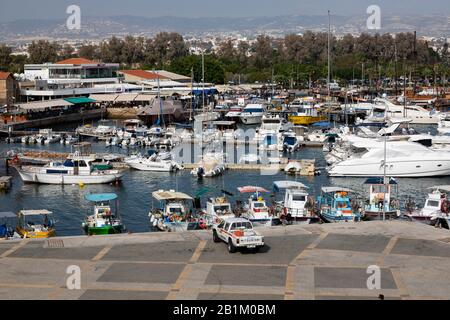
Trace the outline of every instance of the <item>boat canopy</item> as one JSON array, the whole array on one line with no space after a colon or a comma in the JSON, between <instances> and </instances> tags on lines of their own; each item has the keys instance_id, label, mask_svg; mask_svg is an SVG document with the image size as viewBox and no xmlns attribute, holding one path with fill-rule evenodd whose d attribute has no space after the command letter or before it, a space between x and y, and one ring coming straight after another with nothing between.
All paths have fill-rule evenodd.
<instances>
[{"instance_id":1,"label":"boat canopy","mask_svg":"<svg viewBox=\"0 0 450 320\"><path fill-rule=\"evenodd\" d=\"M273 190L274 192L278 192L283 189L299 189L310 188L300 182L292 181L275 181L273 184Z\"/></svg>"},{"instance_id":2,"label":"boat canopy","mask_svg":"<svg viewBox=\"0 0 450 320\"><path fill-rule=\"evenodd\" d=\"M265 192L269 192L269 191L261 187L253 186L245 186L243 187L239 187L237 188L240 193L248 193Z\"/></svg>"},{"instance_id":3,"label":"boat canopy","mask_svg":"<svg viewBox=\"0 0 450 320\"><path fill-rule=\"evenodd\" d=\"M430 187L427 189L436 189L448 192L450 192L450 185L441 185L443 186L438 186Z\"/></svg>"},{"instance_id":4,"label":"boat canopy","mask_svg":"<svg viewBox=\"0 0 450 320\"><path fill-rule=\"evenodd\" d=\"M322 187L322 191L325 193L342 192L355 192L352 190L347 188L341 187Z\"/></svg>"},{"instance_id":5,"label":"boat canopy","mask_svg":"<svg viewBox=\"0 0 450 320\"><path fill-rule=\"evenodd\" d=\"M19 210L19 215L28 216L46 215L48 215L52 214L52 212L47 210L21 210L20 212Z\"/></svg>"},{"instance_id":6,"label":"boat canopy","mask_svg":"<svg viewBox=\"0 0 450 320\"><path fill-rule=\"evenodd\" d=\"M87 201L94 202L102 202L111 201L116 199L119 197L114 193L106 193L104 194L89 194L85 196L85 198Z\"/></svg>"},{"instance_id":7,"label":"boat canopy","mask_svg":"<svg viewBox=\"0 0 450 320\"><path fill-rule=\"evenodd\" d=\"M381 185L385 184L384 181L383 177L369 177L364 183L364 184L377 185ZM391 177L389 180L389 184L393 185L397 185L398 184L396 180L395 179Z\"/></svg>"},{"instance_id":8,"label":"boat canopy","mask_svg":"<svg viewBox=\"0 0 450 320\"><path fill-rule=\"evenodd\" d=\"M160 190L152 193L153 196L156 200L161 201L180 200L192 200L194 199L190 196L186 194L181 192L169 191Z\"/></svg>"},{"instance_id":9,"label":"boat canopy","mask_svg":"<svg viewBox=\"0 0 450 320\"><path fill-rule=\"evenodd\" d=\"M17 215L15 213L11 212L0 212L0 218L15 218Z\"/></svg>"}]
</instances>

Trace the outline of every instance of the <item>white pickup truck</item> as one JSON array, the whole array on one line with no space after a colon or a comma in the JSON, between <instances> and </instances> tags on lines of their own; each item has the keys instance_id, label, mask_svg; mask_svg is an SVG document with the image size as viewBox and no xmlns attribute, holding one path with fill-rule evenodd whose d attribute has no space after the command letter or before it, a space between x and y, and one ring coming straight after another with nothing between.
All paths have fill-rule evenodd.
<instances>
[{"instance_id":1,"label":"white pickup truck","mask_svg":"<svg viewBox=\"0 0 450 320\"><path fill-rule=\"evenodd\" d=\"M222 220L220 223L213 226L213 241L217 243L218 242L223 241L227 243L229 252L234 253L239 248L244 248L253 249L257 251L259 248L264 246L264 237L257 233L253 228L252 224L249 220L241 218L230 218Z\"/></svg>"}]
</instances>

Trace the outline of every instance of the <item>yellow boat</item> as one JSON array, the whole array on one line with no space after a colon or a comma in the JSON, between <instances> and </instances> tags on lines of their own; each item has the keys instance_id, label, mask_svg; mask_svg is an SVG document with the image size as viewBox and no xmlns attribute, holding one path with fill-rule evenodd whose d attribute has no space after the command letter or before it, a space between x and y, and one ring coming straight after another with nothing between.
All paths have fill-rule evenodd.
<instances>
[{"instance_id":1,"label":"yellow boat","mask_svg":"<svg viewBox=\"0 0 450 320\"><path fill-rule=\"evenodd\" d=\"M21 210L18 214L18 224L16 230L23 238L27 238L38 239L47 238L55 236L56 232L53 219L51 218L52 212L45 210Z\"/></svg>"},{"instance_id":2,"label":"yellow boat","mask_svg":"<svg viewBox=\"0 0 450 320\"><path fill-rule=\"evenodd\" d=\"M301 99L297 99L290 105L290 109L294 111L293 113L288 116L288 120L295 125L309 125L313 124L317 122L326 121L327 117L323 115L319 114L319 108L314 107L314 99L309 97Z\"/></svg>"}]
</instances>

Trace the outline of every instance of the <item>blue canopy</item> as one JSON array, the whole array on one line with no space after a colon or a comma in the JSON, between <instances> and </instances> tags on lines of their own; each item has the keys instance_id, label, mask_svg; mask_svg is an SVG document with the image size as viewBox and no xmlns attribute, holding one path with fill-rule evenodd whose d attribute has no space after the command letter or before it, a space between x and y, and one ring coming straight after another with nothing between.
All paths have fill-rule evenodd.
<instances>
[{"instance_id":1,"label":"blue canopy","mask_svg":"<svg viewBox=\"0 0 450 320\"><path fill-rule=\"evenodd\" d=\"M311 125L314 127L330 127L331 125L331 123L327 121L323 121L321 122L317 122Z\"/></svg>"},{"instance_id":2,"label":"blue canopy","mask_svg":"<svg viewBox=\"0 0 450 320\"><path fill-rule=\"evenodd\" d=\"M384 184L384 180L383 177L371 177L367 179L364 184L379 185L380 185ZM394 178L390 178L389 180L389 184L394 185L398 184L397 183L397 182Z\"/></svg>"},{"instance_id":3,"label":"blue canopy","mask_svg":"<svg viewBox=\"0 0 450 320\"><path fill-rule=\"evenodd\" d=\"M87 201L94 202L105 202L114 200L118 198L118 196L114 193L106 193L104 194L89 194L85 196L85 198Z\"/></svg>"}]
</instances>

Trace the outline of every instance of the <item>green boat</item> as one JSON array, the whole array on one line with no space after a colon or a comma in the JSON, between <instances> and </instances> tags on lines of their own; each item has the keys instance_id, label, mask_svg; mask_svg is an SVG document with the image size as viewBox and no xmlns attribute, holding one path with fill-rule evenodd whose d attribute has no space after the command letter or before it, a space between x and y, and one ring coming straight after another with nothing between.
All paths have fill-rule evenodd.
<instances>
[{"instance_id":1,"label":"green boat","mask_svg":"<svg viewBox=\"0 0 450 320\"><path fill-rule=\"evenodd\" d=\"M125 231L125 227L122 223L117 208L117 195L113 193L107 194L90 194L85 196L85 199L90 202L94 203L94 214L87 216L85 220L82 224L82 226L86 234L91 235L97 235L118 234ZM111 203L115 201L115 208L113 211Z\"/></svg>"}]
</instances>

